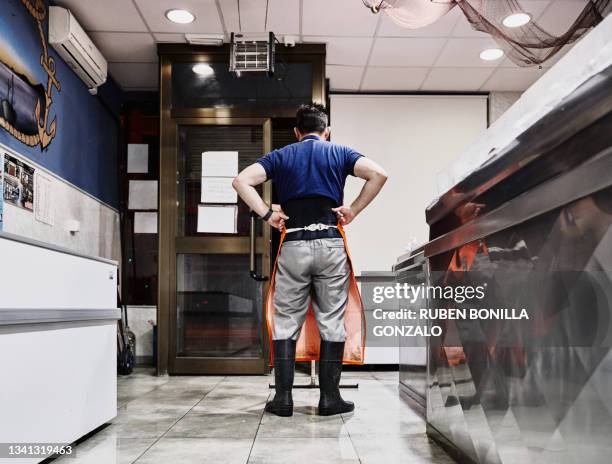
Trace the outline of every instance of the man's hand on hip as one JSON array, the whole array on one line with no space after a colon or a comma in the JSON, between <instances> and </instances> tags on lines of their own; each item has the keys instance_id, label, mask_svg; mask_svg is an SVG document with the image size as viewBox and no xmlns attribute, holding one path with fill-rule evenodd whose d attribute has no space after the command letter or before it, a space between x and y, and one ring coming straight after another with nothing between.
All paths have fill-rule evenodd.
<instances>
[{"instance_id":1,"label":"man's hand on hip","mask_svg":"<svg viewBox=\"0 0 612 464\"><path fill-rule=\"evenodd\" d=\"M275 211L270 217L267 221L268 224L277 229L281 231L285 228L285 221L289 219L290 218L281 211L283 210L279 211Z\"/></svg>"},{"instance_id":2,"label":"man's hand on hip","mask_svg":"<svg viewBox=\"0 0 612 464\"><path fill-rule=\"evenodd\" d=\"M336 215L340 224L344 225L348 225L352 222L356 215L352 208L348 206L341 206L336 208L332 208L332 210Z\"/></svg>"}]
</instances>

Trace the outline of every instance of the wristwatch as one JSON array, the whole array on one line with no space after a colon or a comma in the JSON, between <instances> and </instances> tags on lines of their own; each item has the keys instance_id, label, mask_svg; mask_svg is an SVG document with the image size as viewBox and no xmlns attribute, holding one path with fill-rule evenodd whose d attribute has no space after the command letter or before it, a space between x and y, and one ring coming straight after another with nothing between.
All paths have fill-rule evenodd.
<instances>
[{"instance_id":1,"label":"wristwatch","mask_svg":"<svg viewBox=\"0 0 612 464\"><path fill-rule=\"evenodd\" d=\"M268 221L273 214L274 212L271 208L265 215L260 218L265 222Z\"/></svg>"}]
</instances>

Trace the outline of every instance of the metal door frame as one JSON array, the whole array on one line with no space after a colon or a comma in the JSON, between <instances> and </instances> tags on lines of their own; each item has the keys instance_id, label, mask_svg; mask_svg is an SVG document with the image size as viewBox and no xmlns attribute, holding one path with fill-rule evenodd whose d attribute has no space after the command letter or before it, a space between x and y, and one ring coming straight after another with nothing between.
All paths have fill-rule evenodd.
<instances>
[{"instance_id":1,"label":"metal door frame","mask_svg":"<svg viewBox=\"0 0 612 464\"><path fill-rule=\"evenodd\" d=\"M179 125L214 124L218 125L241 124L262 124L264 128L264 152L271 151L271 117L294 117L294 112L284 108L256 108L252 109L232 108L172 108L172 64L176 62L229 62L229 44L220 47L198 46L183 44L158 44L158 53L160 60L160 148L158 280L157 339L157 374L247 374L268 373L269 341L266 324L262 323L263 349L263 359L259 360L232 358L176 358L176 291L176 254L178 250L191 249L198 253L207 252L214 246L223 248L236 246L212 240L198 237L184 237L176 241L178 129ZM307 62L313 65L312 100L326 105L325 56L325 44L299 44L292 48L279 47L276 53L288 62ZM256 240L257 251L263 250L264 275L270 276L271 261L270 228L266 225L262 237ZM264 186L264 194L271 198L271 185L267 182ZM249 246L248 237L238 245L242 251ZM264 292L269 287L265 283Z\"/></svg>"},{"instance_id":2,"label":"metal door frame","mask_svg":"<svg viewBox=\"0 0 612 464\"><path fill-rule=\"evenodd\" d=\"M271 151L271 120L267 118L175 118L165 127L166 131L162 136L164 147L160 173L160 219L159 242L159 292L158 315L158 341L162 355L162 340L165 348L167 363L167 372L171 374L263 374L268 372L269 342L267 326L264 322L260 331L262 351L262 358L204 357L177 357L177 305L176 285L177 279L176 258L177 254L189 253L200 254L220 254L225 253L248 254L250 250L250 237L176 237L178 204L177 199L178 174L177 165L179 146L178 135L180 126L217 126L240 125L261 125L263 129L263 141L262 154ZM270 277L270 246L271 231L269 225L264 224L262 237L258 237L255 243L255 252L262 255L262 274ZM263 302L260 321L265 321L265 296L269 287L269 281L264 281L263 286ZM266 202L271 203L271 184L267 181L263 187L263 197ZM245 274L250 271L245 267Z\"/></svg>"}]
</instances>

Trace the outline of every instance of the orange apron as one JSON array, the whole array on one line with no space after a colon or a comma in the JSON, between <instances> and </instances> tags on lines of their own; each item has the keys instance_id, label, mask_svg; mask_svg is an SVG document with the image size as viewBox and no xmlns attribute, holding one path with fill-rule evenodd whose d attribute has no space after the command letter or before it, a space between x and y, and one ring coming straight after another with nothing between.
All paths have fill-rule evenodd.
<instances>
[{"instance_id":1,"label":"orange apron","mask_svg":"<svg viewBox=\"0 0 612 464\"><path fill-rule=\"evenodd\" d=\"M350 269L348 302L345 309L344 322L346 333L346 339L343 360L343 364L364 365L364 357L366 329L364 311L347 244L346 236L343 227L338 223L338 229L342 235ZM320 336L313 308L311 303L308 308L306 317L296 344L296 362L318 360L320 355ZM268 293L266 299L266 318L270 344L270 364L272 367L274 356L272 339L275 309L273 303L275 288L275 280L279 257L286 234L284 230L281 234L281 238Z\"/></svg>"}]
</instances>

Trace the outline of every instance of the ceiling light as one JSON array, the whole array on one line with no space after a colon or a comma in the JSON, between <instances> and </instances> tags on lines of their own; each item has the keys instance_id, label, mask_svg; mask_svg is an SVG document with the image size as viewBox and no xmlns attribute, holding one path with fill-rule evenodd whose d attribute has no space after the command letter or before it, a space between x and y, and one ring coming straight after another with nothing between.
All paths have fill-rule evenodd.
<instances>
[{"instance_id":1,"label":"ceiling light","mask_svg":"<svg viewBox=\"0 0 612 464\"><path fill-rule=\"evenodd\" d=\"M204 63L198 63L193 66L192 69L193 72L202 77L209 77L213 75L214 71L212 67L208 64Z\"/></svg>"},{"instance_id":2,"label":"ceiling light","mask_svg":"<svg viewBox=\"0 0 612 464\"><path fill-rule=\"evenodd\" d=\"M181 24L186 24L190 23L194 21L195 17L192 13L186 10L178 9L171 9L166 12L165 15L170 21Z\"/></svg>"},{"instance_id":3,"label":"ceiling light","mask_svg":"<svg viewBox=\"0 0 612 464\"><path fill-rule=\"evenodd\" d=\"M503 50L502 50L498 48L490 48L492 49L487 49L483 50L480 54L480 58L483 60L488 61L493 61L498 59L502 57L504 54Z\"/></svg>"},{"instance_id":4,"label":"ceiling light","mask_svg":"<svg viewBox=\"0 0 612 464\"><path fill-rule=\"evenodd\" d=\"M514 28L518 27L523 26L531 21L531 16L526 13L516 13L510 15L503 19L503 25L510 28Z\"/></svg>"}]
</instances>

